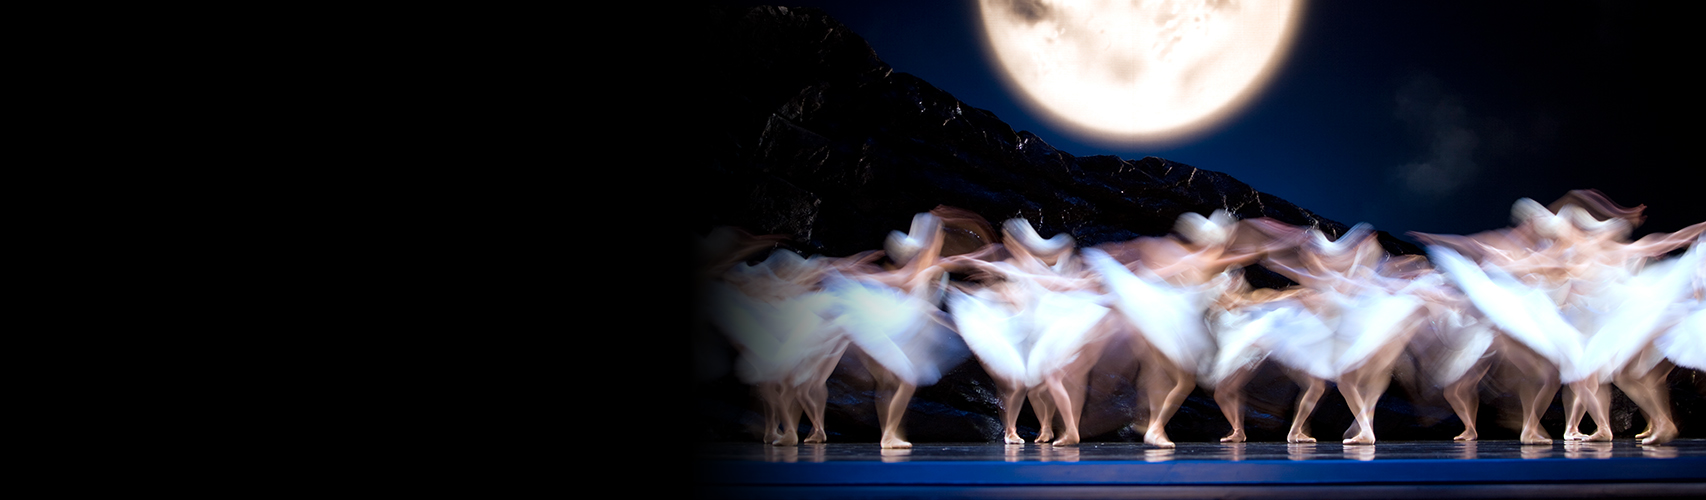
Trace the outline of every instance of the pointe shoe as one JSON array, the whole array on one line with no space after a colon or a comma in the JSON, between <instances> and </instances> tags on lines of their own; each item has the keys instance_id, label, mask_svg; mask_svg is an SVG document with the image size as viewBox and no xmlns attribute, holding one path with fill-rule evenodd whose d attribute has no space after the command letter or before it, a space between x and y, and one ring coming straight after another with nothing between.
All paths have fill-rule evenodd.
<instances>
[{"instance_id":1,"label":"pointe shoe","mask_svg":"<svg viewBox=\"0 0 1706 500\"><path fill-rule=\"evenodd\" d=\"M1674 427L1669 427L1663 430L1656 430L1646 438L1639 442L1644 445L1659 445L1667 443L1678 436L1678 430Z\"/></svg>"},{"instance_id":2,"label":"pointe shoe","mask_svg":"<svg viewBox=\"0 0 1706 500\"><path fill-rule=\"evenodd\" d=\"M1153 430L1146 433L1144 443L1162 448L1176 448L1175 444L1165 435L1164 431L1158 432Z\"/></svg>"}]
</instances>

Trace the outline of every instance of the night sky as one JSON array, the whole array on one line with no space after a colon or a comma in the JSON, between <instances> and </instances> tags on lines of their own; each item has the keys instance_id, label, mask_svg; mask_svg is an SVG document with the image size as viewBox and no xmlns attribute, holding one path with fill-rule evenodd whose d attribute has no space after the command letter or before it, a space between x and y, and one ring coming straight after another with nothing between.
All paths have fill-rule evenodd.
<instances>
[{"instance_id":1,"label":"night sky","mask_svg":"<svg viewBox=\"0 0 1706 500\"><path fill-rule=\"evenodd\" d=\"M1254 187L1346 224L1367 222L1401 237L1406 231L1463 234L1508 227L1511 203L1524 196L1547 204L1573 189L1597 188L1622 205L1647 204L1649 221L1635 233L1671 232L1706 219L1689 174L1704 170L1692 149L1698 127L1697 81L1686 68L1699 65L1698 21L1684 25L1685 14L1627 2L1316 1L1305 4L1292 46L1265 87L1228 118L1196 136L1166 144L1104 143L1055 124L1007 85L985 42L975 1L798 1L775 4L821 8L860 35L897 71L914 74L972 106L988 110L1017 130L1030 130L1060 150L1079 156L1114 155L1128 159L1155 156L1229 174Z\"/></svg>"}]
</instances>

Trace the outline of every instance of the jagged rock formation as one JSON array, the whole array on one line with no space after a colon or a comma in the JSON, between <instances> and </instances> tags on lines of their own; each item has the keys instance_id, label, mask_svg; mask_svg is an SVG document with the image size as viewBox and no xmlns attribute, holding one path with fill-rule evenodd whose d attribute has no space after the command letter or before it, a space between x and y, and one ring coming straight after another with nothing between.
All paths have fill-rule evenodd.
<instances>
[{"instance_id":1,"label":"jagged rock formation","mask_svg":"<svg viewBox=\"0 0 1706 500\"><path fill-rule=\"evenodd\" d=\"M695 47L710 65L708 80L694 83L706 110L699 128L711 142L685 173L691 210L684 215L700 235L717 225L735 225L756 234L784 234L803 252L841 256L879 248L888 231L907 228L912 216L942 204L971 210L994 222L1022 216L1038 225L1041 236L1067 232L1082 246L1167 234L1180 214L1224 209L1241 218L1269 217L1295 225L1315 226L1336 237L1348 227L1256 189L1227 175L1155 157L1127 160L1112 156L1079 157L1056 149L1029 131L1015 131L991 113L972 106L914 76L888 67L862 38L815 8L707 8ZM907 416L908 436L916 442L998 440L993 384L973 360L954 370L937 385L920 389ZM849 356L831 379L830 424L831 441L876 441L868 375ZM1107 366L1092 383L1084 423L1085 440L1142 440L1125 427L1137 412L1130 380L1108 375L1124 368ZM1417 409L1396 384L1382 401L1376 421L1382 439L1449 439L1462 427L1436 423L1456 420L1444 406ZM758 421L743 388L726 377L699 394L704 438L750 440ZM1250 438L1258 440L1282 439L1295 386L1277 373L1266 373L1251 386ZM1199 390L1181 409L1167 429L1179 441L1218 439L1229 427L1210 399ZM1330 439L1350 423L1350 415L1337 391L1329 391L1314 419L1318 437ZM1255 267L1245 274L1255 286L1283 287L1289 280ZM1418 254L1421 249L1382 232L1379 239L1390 254ZM1491 420L1480 426L1485 437L1499 438L1499 427ZM1497 418L1496 405L1489 401L1483 419ZM1626 422L1632 407L1625 398L1619 413ZM709 358L727 353L697 352Z\"/></svg>"},{"instance_id":2,"label":"jagged rock formation","mask_svg":"<svg viewBox=\"0 0 1706 500\"><path fill-rule=\"evenodd\" d=\"M1179 214L1224 209L1242 218L1270 217L1296 225L1317 226L1336 236L1347 227L1255 189L1227 175L1155 157L1127 161L1113 156L1078 157L1058 150L1028 131L1015 131L992 114L963 102L924 81L886 66L862 39L820 12L809 9L764 8L715 11L710 53L742 57L717 66L713 84L714 132L720 134L709 168L698 171L693 183L707 210L695 214L701 225L737 225L760 233L787 234L813 252L843 255L876 248L885 232L903 227L912 215L942 204L973 210L994 222L1022 215L1040 226L1041 235L1069 232L1084 246L1168 233ZM1383 242L1398 253L1418 253L1415 247L1383 235Z\"/></svg>"}]
</instances>

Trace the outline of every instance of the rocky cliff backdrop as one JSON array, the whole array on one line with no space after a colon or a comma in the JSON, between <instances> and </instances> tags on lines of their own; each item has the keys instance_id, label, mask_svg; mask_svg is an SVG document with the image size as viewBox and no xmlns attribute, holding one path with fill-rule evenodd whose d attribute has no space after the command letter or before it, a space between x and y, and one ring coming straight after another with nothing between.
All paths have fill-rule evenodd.
<instances>
[{"instance_id":1,"label":"rocky cliff backdrop","mask_svg":"<svg viewBox=\"0 0 1706 500\"><path fill-rule=\"evenodd\" d=\"M1226 210L1241 218L1268 217L1296 225L1317 226L1335 237L1348 227L1217 172L1156 157L1075 156L1026 131L1015 131L996 116L883 62L863 39L819 10L776 7L739 8L709 7L690 40L709 74L689 97L705 110L695 125L709 142L703 156L673 160L688 163L685 219L699 236L720 225L738 226L756 234L782 234L800 253L842 256L879 248L888 231L906 229L913 215L943 205L972 210L996 224L1015 216L1030 219L1045 237L1064 231L1082 246L1167 234L1180 213ZM1000 441L993 384L974 359L966 361L936 385L919 389L906 416L907 437L914 442ZM762 421L756 401L727 368L734 351L705 325L694 325L694 405L689 428L699 439L756 441ZM1395 384L1380 401L1375 423L1381 440L1449 439L1463 428L1437 393ZM1136 367L1103 366L1093 376L1082 426L1085 441L1142 441L1128 424L1140 418L1132 377ZM832 442L876 442L878 434L868 373L848 356L831 378L827 429ZM1282 441L1297 388L1276 369L1263 368L1250 387L1248 431L1252 441ZM1170 422L1167 430L1175 441L1214 441L1230 429L1211 398L1198 389ZM1699 437L1706 410L1700 396L1701 374L1681 368L1671 375L1673 402L1684 437ZM1484 440L1516 437L1502 422L1515 418L1516 398L1495 384L1484 384L1480 429ZM1329 391L1311 421L1316 437L1330 440L1351 424L1351 414L1336 391ZM1646 423L1627 398L1617 393L1612 425L1622 438ZM1382 232L1379 241L1392 254L1421 254L1420 248ZM1260 268L1245 273L1255 286L1280 287L1290 282ZM1555 403L1544 422L1554 437L1562 437L1563 407ZM1034 437L1038 423L1028 407L1021 417L1021 436Z\"/></svg>"}]
</instances>

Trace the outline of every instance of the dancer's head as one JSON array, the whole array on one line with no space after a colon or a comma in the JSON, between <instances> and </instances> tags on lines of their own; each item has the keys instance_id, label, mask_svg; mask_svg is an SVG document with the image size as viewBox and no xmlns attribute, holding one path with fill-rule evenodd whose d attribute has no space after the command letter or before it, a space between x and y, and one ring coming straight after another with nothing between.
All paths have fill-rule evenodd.
<instances>
[{"instance_id":1,"label":"dancer's head","mask_svg":"<svg viewBox=\"0 0 1706 500\"><path fill-rule=\"evenodd\" d=\"M1176 222L1174 230L1193 245L1203 247L1223 246L1230 240L1233 228L1237 220L1224 210L1216 210L1208 217L1192 212L1187 212L1180 215Z\"/></svg>"},{"instance_id":2,"label":"dancer's head","mask_svg":"<svg viewBox=\"0 0 1706 500\"><path fill-rule=\"evenodd\" d=\"M1059 233L1048 239L1043 239L1025 218L1013 218L1003 223L1004 240L1014 253L1023 252L1033 255L1051 265L1073 248L1074 240L1071 236L1065 233Z\"/></svg>"},{"instance_id":3,"label":"dancer's head","mask_svg":"<svg viewBox=\"0 0 1706 500\"><path fill-rule=\"evenodd\" d=\"M885 241L884 248L891 260L898 265L904 265L910 262L923 251L936 252L940 250L941 240L941 218L929 213L918 213L913 218L908 233L892 231Z\"/></svg>"}]
</instances>

